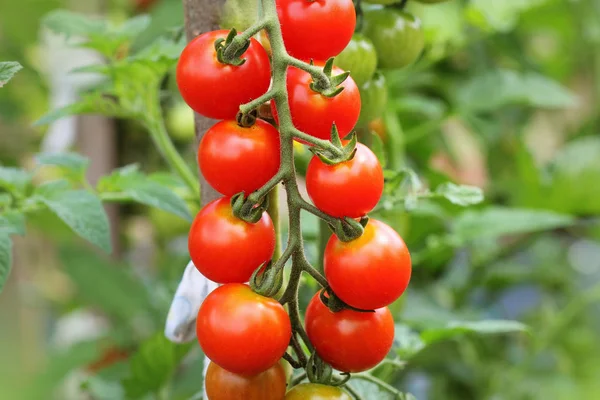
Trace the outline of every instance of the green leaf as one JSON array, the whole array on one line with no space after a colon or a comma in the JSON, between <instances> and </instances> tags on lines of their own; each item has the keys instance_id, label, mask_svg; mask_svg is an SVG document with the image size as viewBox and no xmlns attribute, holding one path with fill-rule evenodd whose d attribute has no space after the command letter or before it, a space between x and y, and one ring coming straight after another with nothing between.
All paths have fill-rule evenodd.
<instances>
[{"instance_id":1,"label":"green leaf","mask_svg":"<svg viewBox=\"0 0 600 400\"><path fill-rule=\"evenodd\" d=\"M17 62L0 62L0 88L4 86L18 71L22 69L22 66Z\"/></svg>"},{"instance_id":2,"label":"green leaf","mask_svg":"<svg viewBox=\"0 0 600 400\"><path fill-rule=\"evenodd\" d=\"M471 333L483 335L492 335L527 332L529 327L517 321L505 320L483 320L470 322L464 321L452 321L448 323L446 327L439 329L429 329L422 332L421 337L425 343L429 344L440 341L449 339L466 334Z\"/></svg>"},{"instance_id":3,"label":"green leaf","mask_svg":"<svg viewBox=\"0 0 600 400\"><path fill-rule=\"evenodd\" d=\"M110 381L102 379L96 376L90 376L82 385L82 390L91 398L95 400L121 400L125 399L124 389L119 382Z\"/></svg>"},{"instance_id":4,"label":"green leaf","mask_svg":"<svg viewBox=\"0 0 600 400\"><path fill-rule=\"evenodd\" d=\"M576 104L576 98L572 93L558 83L548 78L533 72L522 73L510 70L494 70L473 77L458 88L458 101L463 110L469 112L486 112L493 111L508 105L521 105L542 108L562 108L571 107Z\"/></svg>"},{"instance_id":5,"label":"green leaf","mask_svg":"<svg viewBox=\"0 0 600 400\"><path fill-rule=\"evenodd\" d=\"M25 235L25 215L15 210L10 210L0 215L0 234L7 234L9 235L14 234Z\"/></svg>"},{"instance_id":6,"label":"green leaf","mask_svg":"<svg viewBox=\"0 0 600 400\"><path fill-rule=\"evenodd\" d=\"M83 177L89 165L89 159L77 153L42 153L35 156L38 165L50 165L60 167L77 176Z\"/></svg>"},{"instance_id":7,"label":"green leaf","mask_svg":"<svg viewBox=\"0 0 600 400\"><path fill-rule=\"evenodd\" d=\"M384 146L383 142L379 136L380 135L374 134L372 136L371 134L372 142L370 148L376 156L383 168L387 165L387 155L386 155Z\"/></svg>"},{"instance_id":8,"label":"green leaf","mask_svg":"<svg viewBox=\"0 0 600 400\"><path fill-rule=\"evenodd\" d=\"M406 325L400 324L395 324L394 348L399 357L403 360L409 359L426 347L425 344L419 335Z\"/></svg>"},{"instance_id":9,"label":"green leaf","mask_svg":"<svg viewBox=\"0 0 600 400\"><path fill-rule=\"evenodd\" d=\"M186 203L168 187L152 179L138 171L136 166L128 166L117 170L109 176L101 179L98 184L98 190L103 193L122 193L132 200L146 205L158 208L176 215L191 222L192 217Z\"/></svg>"},{"instance_id":10,"label":"green leaf","mask_svg":"<svg viewBox=\"0 0 600 400\"><path fill-rule=\"evenodd\" d=\"M100 35L107 30L107 25L106 21L97 18L93 18L77 13L65 10L57 10L50 13L43 18L42 24L54 32L63 34L68 37L75 36L82 36L87 37L91 35Z\"/></svg>"},{"instance_id":11,"label":"green leaf","mask_svg":"<svg viewBox=\"0 0 600 400\"><path fill-rule=\"evenodd\" d=\"M514 28L521 14L533 8L544 4L549 0L520 0L500 1L478 0L471 0L465 11L466 15L470 22L478 26L483 29L506 32Z\"/></svg>"},{"instance_id":12,"label":"green leaf","mask_svg":"<svg viewBox=\"0 0 600 400\"><path fill-rule=\"evenodd\" d=\"M12 242L10 238L7 233L0 232L0 295L2 292L2 290L8 278L11 271L12 259Z\"/></svg>"},{"instance_id":13,"label":"green leaf","mask_svg":"<svg viewBox=\"0 0 600 400\"><path fill-rule=\"evenodd\" d=\"M34 126L42 126L71 115L92 114L96 114L121 118L128 118L134 116L127 111L121 108L114 98L106 96L102 93L98 92L94 93L85 94L78 102L52 111L43 116L38 121L34 122Z\"/></svg>"},{"instance_id":14,"label":"green leaf","mask_svg":"<svg viewBox=\"0 0 600 400\"><path fill-rule=\"evenodd\" d=\"M461 206L467 206L481 203L484 199L483 191L479 187L464 185L458 185L448 182L436 187L435 194L442 196L454 204Z\"/></svg>"},{"instance_id":15,"label":"green leaf","mask_svg":"<svg viewBox=\"0 0 600 400\"><path fill-rule=\"evenodd\" d=\"M128 398L138 399L148 394L159 392L162 387L169 382L179 363L192 347L192 344L180 345L175 344L166 339L163 333L159 332L144 342L143 342L137 352L130 358L130 375L122 382Z\"/></svg>"},{"instance_id":16,"label":"green leaf","mask_svg":"<svg viewBox=\"0 0 600 400\"><path fill-rule=\"evenodd\" d=\"M5 189L12 193L23 194L30 183L32 178L31 174L23 169L10 167L4 167L0 166L0 187Z\"/></svg>"},{"instance_id":17,"label":"green leaf","mask_svg":"<svg viewBox=\"0 0 600 400\"><path fill-rule=\"evenodd\" d=\"M90 192L83 190L65 190L64 185L53 183L53 187L46 185L37 192L36 199L42 202L78 235L96 245L107 252L111 252L111 245L108 218L100 200L97 196Z\"/></svg>"},{"instance_id":18,"label":"green leaf","mask_svg":"<svg viewBox=\"0 0 600 400\"><path fill-rule=\"evenodd\" d=\"M493 207L489 207L479 211L470 210L465 212L455 219L453 229L453 233L462 241L469 241L486 238L495 238L507 235L524 234L565 227L572 225L575 221L572 216L545 211L530 209L524 209Z\"/></svg>"}]
</instances>

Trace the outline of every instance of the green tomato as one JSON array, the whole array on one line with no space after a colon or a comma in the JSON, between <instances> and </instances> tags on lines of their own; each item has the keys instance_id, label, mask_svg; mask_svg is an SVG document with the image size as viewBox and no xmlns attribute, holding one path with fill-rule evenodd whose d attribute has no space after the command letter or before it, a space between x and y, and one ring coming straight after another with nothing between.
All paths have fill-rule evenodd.
<instances>
[{"instance_id":1,"label":"green tomato","mask_svg":"<svg viewBox=\"0 0 600 400\"><path fill-rule=\"evenodd\" d=\"M351 397L345 392L338 387L328 386L320 384L307 383L303 383L292 388L285 396L285 400L351 400Z\"/></svg>"},{"instance_id":2,"label":"green tomato","mask_svg":"<svg viewBox=\"0 0 600 400\"><path fill-rule=\"evenodd\" d=\"M235 28L239 31L243 31L249 28L256 21L256 17L258 14L258 2L245 0L227 0L223 6L219 25L223 29L230 29Z\"/></svg>"},{"instance_id":3,"label":"green tomato","mask_svg":"<svg viewBox=\"0 0 600 400\"><path fill-rule=\"evenodd\" d=\"M366 11L364 15L364 32L366 36L370 38L374 45L379 59L379 68L396 69L405 67L416 61L422 52L425 44L425 38L420 19L406 12L394 9L386 8Z\"/></svg>"},{"instance_id":4,"label":"green tomato","mask_svg":"<svg viewBox=\"0 0 600 400\"><path fill-rule=\"evenodd\" d=\"M360 34L354 34L351 41L347 46L335 59L335 64L342 69L350 72L353 79L359 87L367 82L373 75L376 69L377 63L377 54L373 43L367 38Z\"/></svg>"},{"instance_id":5,"label":"green tomato","mask_svg":"<svg viewBox=\"0 0 600 400\"><path fill-rule=\"evenodd\" d=\"M175 139L175 140L186 141L192 140L195 136L195 128L193 111L182 101L181 101L167 111L166 116L166 121L167 129L171 137Z\"/></svg>"},{"instance_id":6,"label":"green tomato","mask_svg":"<svg viewBox=\"0 0 600 400\"><path fill-rule=\"evenodd\" d=\"M388 100L388 94L386 82L384 75L380 72L376 72L371 80L360 87L361 101L361 111L358 124L364 126L370 122L382 116Z\"/></svg>"}]
</instances>

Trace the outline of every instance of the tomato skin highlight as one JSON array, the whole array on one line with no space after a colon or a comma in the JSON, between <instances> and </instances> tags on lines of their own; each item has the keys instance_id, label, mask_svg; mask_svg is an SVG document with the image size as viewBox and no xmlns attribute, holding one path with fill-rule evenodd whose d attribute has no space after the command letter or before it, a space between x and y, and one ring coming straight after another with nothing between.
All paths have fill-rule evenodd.
<instances>
[{"instance_id":1,"label":"tomato skin highlight","mask_svg":"<svg viewBox=\"0 0 600 400\"><path fill-rule=\"evenodd\" d=\"M394 336L394 321L388 308L380 308L372 312L360 312L346 309L336 313L331 312L323 303L317 293L310 302L306 312L305 319L306 331L310 340L319 356L337 370L344 372L361 372L374 367L384 359L392 347Z\"/></svg>"},{"instance_id":2,"label":"tomato skin highlight","mask_svg":"<svg viewBox=\"0 0 600 400\"><path fill-rule=\"evenodd\" d=\"M236 66L220 63L217 59L214 44L216 40L227 36L228 30L218 30L202 34L192 40L184 49L177 64L176 77L178 88L185 102L195 111L207 117L217 119L234 119L239 110L239 106L252 100L265 93L270 85L270 63L267 53L260 43L254 39L250 39L251 43L249 48L241 57L247 60L242 66Z\"/></svg>"},{"instance_id":3,"label":"tomato skin highlight","mask_svg":"<svg viewBox=\"0 0 600 400\"><path fill-rule=\"evenodd\" d=\"M316 156L312 158L307 169L306 180L307 191L315 206L329 215L339 218L345 217L356 218L364 216L376 206L382 195L384 184L383 170L375 154L365 145L358 143L356 154L353 159L334 165L327 165Z\"/></svg>"},{"instance_id":4,"label":"tomato skin highlight","mask_svg":"<svg viewBox=\"0 0 600 400\"><path fill-rule=\"evenodd\" d=\"M234 400L238 399L249 400L283 400L286 390L286 377L284 369L279 362L267 370L257 375L249 377L232 373L211 362L208 368L205 381L205 388L209 400Z\"/></svg>"},{"instance_id":5,"label":"tomato skin highlight","mask_svg":"<svg viewBox=\"0 0 600 400\"><path fill-rule=\"evenodd\" d=\"M336 235L332 235L327 244L324 256L324 270L326 278L335 294L343 301L349 305L359 309L371 310L387 306L392 303L402 295L407 288L411 275L411 261L410 254L403 240L391 227L380 221L371 219L368 223L362 236L350 242L341 242Z\"/></svg>"},{"instance_id":6,"label":"tomato skin highlight","mask_svg":"<svg viewBox=\"0 0 600 400\"><path fill-rule=\"evenodd\" d=\"M276 0L277 13L281 24L282 35L286 49L290 55L300 59L326 60L340 53L350 41L354 32L356 24L356 14L352 0Z\"/></svg>"},{"instance_id":7,"label":"tomato skin highlight","mask_svg":"<svg viewBox=\"0 0 600 400\"><path fill-rule=\"evenodd\" d=\"M312 78L309 73L290 66L287 73L286 83L288 92L290 109L292 120L296 128L312 136L326 140L330 140L332 125L335 123L342 138L348 135L357 123L360 114L361 104L360 94L357 86L352 77L348 77L340 86L345 89L332 99L310 89ZM274 100L270 106L274 117L277 122L278 117ZM343 73L338 67L333 67L333 76ZM316 61L315 65L321 66L324 64Z\"/></svg>"},{"instance_id":8,"label":"tomato skin highlight","mask_svg":"<svg viewBox=\"0 0 600 400\"><path fill-rule=\"evenodd\" d=\"M248 195L261 187L266 183L277 173L280 163L280 140L278 131L271 125L264 121L258 119L252 127L242 127L234 120L220 121L208 130L201 141L198 152L198 163L204 177L212 187L224 195L229 196L242 192Z\"/></svg>"},{"instance_id":9,"label":"tomato skin highlight","mask_svg":"<svg viewBox=\"0 0 600 400\"><path fill-rule=\"evenodd\" d=\"M303 383L292 388L286 395L284 400L351 400L352 398L348 394L338 387L329 386L320 384L307 383Z\"/></svg>"},{"instance_id":10,"label":"tomato skin highlight","mask_svg":"<svg viewBox=\"0 0 600 400\"><path fill-rule=\"evenodd\" d=\"M265 211L257 223L251 224L235 217L232 210L229 197L223 197L208 204L198 213L191 227L188 239L188 246L191 259L198 270L209 279L218 283L242 283L247 282L254 271L273 256L275 245L275 232L272 220Z\"/></svg>"},{"instance_id":11,"label":"tomato skin highlight","mask_svg":"<svg viewBox=\"0 0 600 400\"><path fill-rule=\"evenodd\" d=\"M211 293L202 304L199 310L196 325L197 336L200 345L207 357L222 368L233 373L248 376L252 376L268 370L279 361L287 349L291 336L291 325L289 317L282 305L275 300L255 293L245 284L232 283L221 286Z\"/></svg>"}]
</instances>

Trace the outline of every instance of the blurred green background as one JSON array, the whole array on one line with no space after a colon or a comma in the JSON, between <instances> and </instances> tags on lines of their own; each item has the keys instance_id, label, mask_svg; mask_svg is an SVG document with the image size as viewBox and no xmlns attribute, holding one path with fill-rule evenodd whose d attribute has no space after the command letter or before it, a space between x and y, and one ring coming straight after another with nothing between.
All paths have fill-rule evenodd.
<instances>
[{"instance_id":1,"label":"blurred green background","mask_svg":"<svg viewBox=\"0 0 600 400\"><path fill-rule=\"evenodd\" d=\"M401 370L378 369L376 375L421 400L600 399L600 134L600 0L453 0L432 6L409 3L408 10L421 17L428 41L425 56L410 68L385 73L390 99L368 126L379 134L390 171L411 167L430 188L449 180L484 188L486 201L476 207L463 208L441 200L421 200L413 204L414 187L403 185L402 199L390 191L377 215L402 233L413 255L414 267L410 290L392 307L397 322L396 355L408 364ZM182 364L183 351L167 343L161 334L171 299L187 261L186 220L139 204L109 206L114 252L110 258L77 239L54 216L44 212L28 217L27 236L14 238L14 269L0 299L0 397L4 399L119 399L123 397L193 399L202 388L200 351L195 344ZM150 13L153 22L132 43L131 51L144 47L156 37L183 24L180 0L137 1L0 0L0 61L19 61L25 68L0 91L0 165L34 168L34 155L47 143L48 126L33 127L32 123L53 108L62 83L52 73L61 60L40 28L42 17L58 7L105 17L117 24L138 13ZM115 168L137 162L146 173L167 170L143 128L131 120L81 116L75 121L77 136L67 147L92 158L88 175L91 182ZM167 83L163 104L170 135L191 165L195 165L192 115ZM319 224L307 215L303 225L310 257L318 264ZM476 320L517 320L529 326L529 333L498 334L506 327L478 326ZM366 383L359 388L368 400L387 398ZM50 179L60 173L51 169L35 172L38 180ZM301 172L310 153L299 147L298 166ZM315 287L309 282L302 296L305 305Z\"/></svg>"}]
</instances>

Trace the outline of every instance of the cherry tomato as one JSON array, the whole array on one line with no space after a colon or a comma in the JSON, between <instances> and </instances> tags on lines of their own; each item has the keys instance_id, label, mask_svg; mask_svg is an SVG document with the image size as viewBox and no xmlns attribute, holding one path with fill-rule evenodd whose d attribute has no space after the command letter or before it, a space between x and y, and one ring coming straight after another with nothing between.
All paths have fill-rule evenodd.
<instances>
[{"instance_id":1,"label":"cherry tomato","mask_svg":"<svg viewBox=\"0 0 600 400\"><path fill-rule=\"evenodd\" d=\"M245 284L231 283L221 286L209 294L199 309L196 327L199 344L208 358L221 367L233 373L249 376L255 375L265 371L274 366L282 357L288 347L291 336L291 325L289 317L281 304L275 300L255 293Z\"/></svg>"},{"instance_id":2,"label":"cherry tomato","mask_svg":"<svg viewBox=\"0 0 600 400\"><path fill-rule=\"evenodd\" d=\"M280 163L280 141L278 131L265 121L259 120L251 127L241 127L235 120L220 121L207 131L200 144L198 154L198 162L203 175L211 186L224 195L229 196L242 192L249 194L258 189L277 173Z\"/></svg>"},{"instance_id":3,"label":"cherry tomato","mask_svg":"<svg viewBox=\"0 0 600 400\"><path fill-rule=\"evenodd\" d=\"M415 0L420 3L431 4L441 3L443 2L450 1L448 0Z\"/></svg>"},{"instance_id":4,"label":"cherry tomato","mask_svg":"<svg viewBox=\"0 0 600 400\"><path fill-rule=\"evenodd\" d=\"M394 321L388 308L380 308L372 312L360 312L346 309L336 313L331 312L323 303L317 293L311 301L306 311L305 320L306 330L310 340L319 356L337 370L344 372L361 372L374 367L384 359L392 347L394 336Z\"/></svg>"},{"instance_id":5,"label":"cherry tomato","mask_svg":"<svg viewBox=\"0 0 600 400\"><path fill-rule=\"evenodd\" d=\"M311 74L290 66L287 73L287 87L292 120L296 128L308 134L321 139L330 139L332 126L335 123L342 138L350 133L358 120L361 106L360 95L358 88L352 77L348 77L341 85L345 89L335 97L330 98L312 90L310 86L312 79ZM271 102L272 113L277 122L278 119L275 102ZM344 72L337 67L333 67L333 76ZM315 63L315 65L323 66L323 63Z\"/></svg>"},{"instance_id":6,"label":"cherry tomato","mask_svg":"<svg viewBox=\"0 0 600 400\"><path fill-rule=\"evenodd\" d=\"M281 25L283 39L287 51L294 57L306 60L325 60L340 53L350 41L356 25L356 14L352 0L276 0L277 11Z\"/></svg>"},{"instance_id":7,"label":"cherry tomato","mask_svg":"<svg viewBox=\"0 0 600 400\"><path fill-rule=\"evenodd\" d=\"M376 206L383 192L384 182L383 171L375 154L365 145L358 143L356 153L353 159L334 165L327 165L316 156L312 158L307 169L306 180L307 191L315 206L329 215L339 218L345 217L356 218L364 216Z\"/></svg>"},{"instance_id":8,"label":"cherry tomato","mask_svg":"<svg viewBox=\"0 0 600 400\"><path fill-rule=\"evenodd\" d=\"M418 59L424 48L425 39L420 19L410 14L396 9L385 8L364 11L364 33L373 43L377 51L378 57L378 66L381 68L388 68L392 69L401 68L411 64Z\"/></svg>"},{"instance_id":9,"label":"cherry tomato","mask_svg":"<svg viewBox=\"0 0 600 400\"><path fill-rule=\"evenodd\" d=\"M362 106L358 124L365 125L377 118L382 116L388 101L388 94L385 76L377 71L372 78L372 79L360 87L361 100Z\"/></svg>"},{"instance_id":10,"label":"cherry tomato","mask_svg":"<svg viewBox=\"0 0 600 400\"><path fill-rule=\"evenodd\" d=\"M260 220L254 224L248 223L234 216L230 203L230 197L224 197L207 204L197 215L191 227L188 239L188 246L191 258L197 269L210 280L218 283L247 282L254 271L271 258L275 247L275 233L273 223L266 211Z\"/></svg>"},{"instance_id":11,"label":"cherry tomato","mask_svg":"<svg viewBox=\"0 0 600 400\"><path fill-rule=\"evenodd\" d=\"M346 303L356 308L370 310L387 306L401 296L408 286L411 274L411 260L409 252L403 240L392 228L380 221L371 219L368 223L362 236L350 242L341 242L336 235L332 235L327 244L324 256L324 272L333 292Z\"/></svg>"},{"instance_id":12,"label":"cherry tomato","mask_svg":"<svg viewBox=\"0 0 600 400\"><path fill-rule=\"evenodd\" d=\"M367 38L360 34L354 34L352 39L346 47L335 59L335 64L343 70L350 72L353 79L359 87L368 81L373 75L376 69L377 63L377 55L373 43Z\"/></svg>"},{"instance_id":13,"label":"cherry tomato","mask_svg":"<svg viewBox=\"0 0 600 400\"><path fill-rule=\"evenodd\" d=\"M254 376L249 377L232 373L211 362L208 367L205 380L205 388L209 400L235 400L239 399L248 400L283 400L286 390L286 377L284 369L279 362L267 370Z\"/></svg>"},{"instance_id":14,"label":"cherry tomato","mask_svg":"<svg viewBox=\"0 0 600 400\"><path fill-rule=\"evenodd\" d=\"M351 400L350 396L338 387L329 386L320 384L306 383L293 387L286 395L284 400Z\"/></svg>"},{"instance_id":15,"label":"cherry tomato","mask_svg":"<svg viewBox=\"0 0 600 400\"><path fill-rule=\"evenodd\" d=\"M177 66L176 79L182 97L193 110L207 117L218 119L234 119L239 110L239 106L252 100L263 94L268 90L270 83L270 65L268 55L258 41L251 39L250 48L241 56L247 61L240 66L236 66L220 63L217 59L214 44L216 40L227 36L228 30L219 30L202 34L191 41L183 51Z\"/></svg>"}]
</instances>

